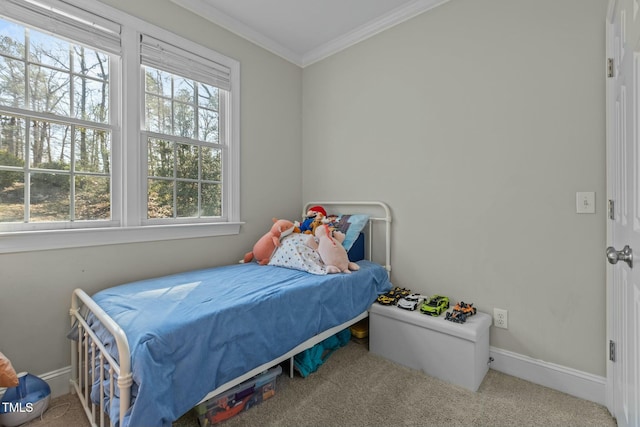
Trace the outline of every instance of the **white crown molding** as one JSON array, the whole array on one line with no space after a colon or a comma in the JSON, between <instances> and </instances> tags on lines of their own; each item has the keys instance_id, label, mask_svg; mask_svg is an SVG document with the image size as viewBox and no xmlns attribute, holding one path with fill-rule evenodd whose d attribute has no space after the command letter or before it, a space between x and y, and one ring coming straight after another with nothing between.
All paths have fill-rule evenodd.
<instances>
[{"instance_id":1,"label":"white crown molding","mask_svg":"<svg viewBox=\"0 0 640 427\"><path fill-rule=\"evenodd\" d=\"M447 2L448 0L416 0L393 10L382 16L367 23L304 54L300 55L250 27L215 8L202 0L170 0L174 3L184 8L277 55L303 68L349 47L372 36Z\"/></svg>"},{"instance_id":2,"label":"white crown molding","mask_svg":"<svg viewBox=\"0 0 640 427\"><path fill-rule=\"evenodd\" d=\"M302 57L293 51L232 17L222 12L218 9L201 0L170 0L174 3L188 10L253 43L289 61L298 66L302 67Z\"/></svg>"},{"instance_id":3,"label":"white crown molding","mask_svg":"<svg viewBox=\"0 0 640 427\"><path fill-rule=\"evenodd\" d=\"M399 24L447 2L450 0L417 0L397 8L355 29L308 52L303 55L302 64L302 68L310 65L362 41L367 39L383 31Z\"/></svg>"}]
</instances>

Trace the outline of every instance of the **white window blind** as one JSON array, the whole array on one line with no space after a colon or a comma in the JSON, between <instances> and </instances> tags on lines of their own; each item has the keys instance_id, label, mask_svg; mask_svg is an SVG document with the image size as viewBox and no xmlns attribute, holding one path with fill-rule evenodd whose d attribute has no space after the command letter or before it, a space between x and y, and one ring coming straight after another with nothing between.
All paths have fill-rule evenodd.
<instances>
[{"instance_id":1,"label":"white window blind","mask_svg":"<svg viewBox=\"0 0 640 427\"><path fill-rule=\"evenodd\" d=\"M33 25L44 31L56 36L74 41L81 41L95 48L118 55L121 51L121 29L120 25L112 21L63 2L55 0L40 1L36 0L1 0L0 5L0 14L11 17L19 21Z\"/></svg>"},{"instance_id":2,"label":"white window blind","mask_svg":"<svg viewBox=\"0 0 640 427\"><path fill-rule=\"evenodd\" d=\"M167 71L174 74L184 76L199 82L211 85L227 91L231 90L231 73L230 68L193 53L191 53L165 42L156 39L143 33L141 36L141 60L143 65L147 65L155 68Z\"/></svg>"}]
</instances>

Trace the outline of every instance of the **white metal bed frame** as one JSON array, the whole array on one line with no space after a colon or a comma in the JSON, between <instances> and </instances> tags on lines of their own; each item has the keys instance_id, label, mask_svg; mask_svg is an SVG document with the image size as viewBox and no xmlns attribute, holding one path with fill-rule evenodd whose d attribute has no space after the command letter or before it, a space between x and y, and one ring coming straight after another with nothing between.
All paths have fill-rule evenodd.
<instances>
[{"instance_id":1,"label":"white metal bed frame","mask_svg":"<svg viewBox=\"0 0 640 427\"><path fill-rule=\"evenodd\" d=\"M123 418L130 405L132 380L130 349L125 332L90 296L80 289L75 289L72 295L70 314L72 327L78 330L78 341L71 342L71 391L77 393L91 426L105 426L107 421L110 425L114 425L105 413L105 374L108 374L109 390L109 404L112 404L115 393L114 378L119 390L119 425L123 426ZM290 376L293 377L293 356L311 347L368 316L367 310L349 321L329 329L303 342L284 354L247 372L209 392L199 403L203 402L223 392L288 359L290 360ZM369 211L373 210L377 212L368 218L367 259L372 260L372 245L373 223L380 223L384 224L385 240L385 267L390 274L391 216L390 208L384 202L374 201L327 201L306 203L303 214L313 205L320 205L334 209L338 207L357 207ZM111 357L104 345L86 322L87 310L92 313L114 337L117 345L119 364ZM99 379L100 401L95 404L91 398L91 389L96 379ZM370 213L360 211L352 213ZM91 365L97 369L90 369Z\"/></svg>"}]
</instances>

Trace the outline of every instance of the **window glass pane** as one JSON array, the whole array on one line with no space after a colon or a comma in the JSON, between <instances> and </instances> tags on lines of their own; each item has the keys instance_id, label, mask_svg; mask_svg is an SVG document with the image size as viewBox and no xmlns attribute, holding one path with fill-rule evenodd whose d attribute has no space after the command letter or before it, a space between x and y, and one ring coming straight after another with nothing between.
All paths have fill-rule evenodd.
<instances>
[{"instance_id":1,"label":"window glass pane","mask_svg":"<svg viewBox=\"0 0 640 427\"><path fill-rule=\"evenodd\" d=\"M175 76L173 84L174 84L174 99L187 103L195 104L194 97L195 97L194 82L190 80Z\"/></svg>"},{"instance_id":2,"label":"window glass pane","mask_svg":"<svg viewBox=\"0 0 640 427\"><path fill-rule=\"evenodd\" d=\"M168 134L172 134L171 117L171 100L152 95L146 94L145 109L146 115L145 119L146 129L153 132Z\"/></svg>"},{"instance_id":3,"label":"window glass pane","mask_svg":"<svg viewBox=\"0 0 640 427\"><path fill-rule=\"evenodd\" d=\"M29 51L29 57L30 61L55 68L70 71L70 44L65 41L39 32L34 30L29 30L29 37L30 46Z\"/></svg>"},{"instance_id":4,"label":"window glass pane","mask_svg":"<svg viewBox=\"0 0 640 427\"><path fill-rule=\"evenodd\" d=\"M108 82L104 81L98 81L86 78L74 77L74 117L80 119L98 123L108 123L108 92L109 88Z\"/></svg>"},{"instance_id":5,"label":"window glass pane","mask_svg":"<svg viewBox=\"0 0 640 427\"><path fill-rule=\"evenodd\" d=\"M212 217L218 217L222 215L222 188L221 184L217 184L201 183L201 216Z\"/></svg>"},{"instance_id":6,"label":"window glass pane","mask_svg":"<svg viewBox=\"0 0 640 427\"><path fill-rule=\"evenodd\" d=\"M17 108L24 108L25 96L25 63L21 61L11 59L0 56L0 104Z\"/></svg>"},{"instance_id":7,"label":"window glass pane","mask_svg":"<svg viewBox=\"0 0 640 427\"><path fill-rule=\"evenodd\" d=\"M66 174L34 173L31 175L30 216L30 220L34 222L45 221L70 221L70 176Z\"/></svg>"},{"instance_id":8,"label":"window glass pane","mask_svg":"<svg viewBox=\"0 0 640 427\"><path fill-rule=\"evenodd\" d=\"M74 72L99 80L108 80L109 74L109 59L108 55L86 47L80 46L74 46Z\"/></svg>"},{"instance_id":9,"label":"window glass pane","mask_svg":"<svg viewBox=\"0 0 640 427\"><path fill-rule=\"evenodd\" d=\"M198 146L193 146L185 144L177 144L177 172L176 176L180 178L197 180L199 175L198 172Z\"/></svg>"},{"instance_id":10,"label":"window glass pane","mask_svg":"<svg viewBox=\"0 0 640 427\"><path fill-rule=\"evenodd\" d=\"M176 209L177 217L198 217L198 184L191 182L177 182L177 198L176 202L177 204Z\"/></svg>"},{"instance_id":11,"label":"window glass pane","mask_svg":"<svg viewBox=\"0 0 640 427\"><path fill-rule=\"evenodd\" d=\"M173 186L174 182L169 180L149 179L148 182L148 218L173 218Z\"/></svg>"},{"instance_id":12,"label":"window glass pane","mask_svg":"<svg viewBox=\"0 0 640 427\"><path fill-rule=\"evenodd\" d=\"M103 130L78 127L75 130L75 171L102 173L106 174L110 172L111 155L110 133Z\"/></svg>"},{"instance_id":13,"label":"window glass pane","mask_svg":"<svg viewBox=\"0 0 640 427\"><path fill-rule=\"evenodd\" d=\"M20 172L0 171L0 223L5 222L20 222L24 221L24 173ZM2 157L2 153L0 150L0 160Z\"/></svg>"},{"instance_id":14,"label":"window glass pane","mask_svg":"<svg viewBox=\"0 0 640 427\"><path fill-rule=\"evenodd\" d=\"M0 114L0 166L24 166L25 152L25 120L21 117Z\"/></svg>"},{"instance_id":15,"label":"window glass pane","mask_svg":"<svg viewBox=\"0 0 640 427\"><path fill-rule=\"evenodd\" d=\"M10 106L8 107L24 108L24 102L25 98L24 93L24 62L11 59L0 56L0 104Z\"/></svg>"},{"instance_id":16,"label":"window glass pane","mask_svg":"<svg viewBox=\"0 0 640 427\"><path fill-rule=\"evenodd\" d=\"M110 181L108 177L90 176L75 176L75 220L109 220L111 216L110 213Z\"/></svg>"},{"instance_id":17,"label":"window glass pane","mask_svg":"<svg viewBox=\"0 0 640 427\"><path fill-rule=\"evenodd\" d=\"M169 141L159 140L150 138L148 141L148 175L158 177L174 177L174 152L173 143Z\"/></svg>"},{"instance_id":18,"label":"window glass pane","mask_svg":"<svg viewBox=\"0 0 640 427\"><path fill-rule=\"evenodd\" d=\"M0 37L0 54L6 55L21 59L24 59L25 49L25 29L23 26L1 19L0 20L0 33L3 37Z\"/></svg>"},{"instance_id":19,"label":"window glass pane","mask_svg":"<svg viewBox=\"0 0 640 427\"><path fill-rule=\"evenodd\" d=\"M219 143L219 135L218 130L219 116L217 112L208 109L200 108L199 111L199 121L198 123L199 139L203 141L211 142L215 143Z\"/></svg>"},{"instance_id":20,"label":"window glass pane","mask_svg":"<svg viewBox=\"0 0 640 427\"><path fill-rule=\"evenodd\" d=\"M37 168L63 170L70 170L70 153L72 149L70 139L71 126L67 125L54 123L38 120L32 120L30 125L31 129L30 164L32 168Z\"/></svg>"},{"instance_id":21,"label":"window glass pane","mask_svg":"<svg viewBox=\"0 0 640 427\"><path fill-rule=\"evenodd\" d=\"M172 75L169 73L149 67L145 67L145 90L146 92L164 96L168 98L172 98Z\"/></svg>"},{"instance_id":22,"label":"window glass pane","mask_svg":"<svg viewBox=\"0 0 640 427\"><path fill-rule=\"evenodd\" d=\"M174 135L189 138L195 137L195 110L193 105L186 104L176 101L174 104Z\"/></svg>"},{"instance_id":23,"label":"window glass pane","mask_svg":"<svg viewBox=\"0 0 640 427\"><path fill-rule=\"evenodd\" d=\"M198 105L207 108L217 111L219 110L219 89L213 86L208 85L200 83L198 83Z\"/></svg>"},{"instance_id":24,"label":"window glass pane","mask_svg":"<svg viewBox=\"0 0 640 427\"><path fill-rule=\"evenodd\" d=\"M202 180L215 181L221 181L221 173L222 169L221 158L221 150L208 147L202 147Z\"/></svg>"},{"instance_id":25,"label":"window glass pane","mask_svg":"<svg viewBox=\"0 0 640 427\"><path fill-rule=\"evenodd\" d=\"M28 108L34 111L50 113L66 116L70 116L70 75L44 66L30 65L29 70L29 81L30 99Z\"/></svg>"}]
</instances>

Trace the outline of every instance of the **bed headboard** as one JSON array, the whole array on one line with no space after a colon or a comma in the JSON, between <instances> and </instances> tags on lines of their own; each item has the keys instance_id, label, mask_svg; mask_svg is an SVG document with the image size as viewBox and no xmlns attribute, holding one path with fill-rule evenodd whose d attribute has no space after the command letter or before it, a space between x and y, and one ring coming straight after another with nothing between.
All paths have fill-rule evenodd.
<instances>
[{"instance_id":1,"label":"bed headboard","mask_svg":"<svg viewBox=\"0 0 640 427\"><path fill-rule=\"evenodd\" d=\"M365 255L368 260L377 262L383 265L390 274L391 270L391 212L389 207L386 203L379 201L314 201L305 203L303 210L303 217L311 206L318 205L323 206L329 214L365 214L369 215L369 220L367 225L364 230L366 235L366 248ZM384 240L384 244L379 243L380 240ZM375 246L372 244L375 240Z\"/></svg>"}]
</instances>

